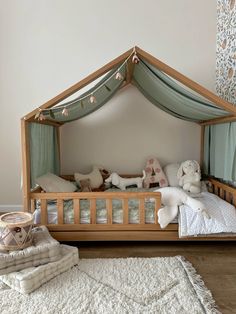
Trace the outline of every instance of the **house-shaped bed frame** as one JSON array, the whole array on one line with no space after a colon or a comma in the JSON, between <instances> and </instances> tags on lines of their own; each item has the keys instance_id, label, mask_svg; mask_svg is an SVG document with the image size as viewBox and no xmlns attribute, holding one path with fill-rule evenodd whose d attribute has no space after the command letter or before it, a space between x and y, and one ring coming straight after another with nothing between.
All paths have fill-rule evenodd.
<instances>
[{"instance_id":1,"label":"house-shaped bed frame","mask_svg":"<svg viewBox=\"0 0 236 314\"><path fill-rule=\"evenodd\" d=\"M62 241L117 240L213 240L236 240L236 236L224 237L209 236L205 237L178 238L178 224L170 224L166 229L162 230L159 225L156 218L153 224L145 224L145 198L155 198L155 218L161 205L161 195L157 192L119 192L115 193L105 192L46 193L38 187L32 189L32 159L30 145L30 125L36 124L52 126L59 142L60 138L59 134L60 128L65 122L69 122L92 112L103 104L119 89L135 81L136 86L154 103L155 88L146 80L146 89L142 85L142 74L159 75L160 82L173 84L172 89L182 97L182 93L177 85L177 81L196 93L190 94L186 92L189 104L192 100L205 103L194 95L199 94L208 102L210 110L212 106L217 112L217 115L207 115L202 118L192 116L192 121L199 123L201 127L201 146L200 159L202 164L204 145L204 128L209 125L226 123L236 121L236 109L234 105L222 99L198 84L141 49L136 47L129 50L77 83L25 116L21 119L22 143L23 187L24 207L25 211L34 212L36 200L41 200L41 224L46 224L54 238ZM231 203L236 205L236 189L215 179L208 178L212 185L212 192ZM112 202L113 198L123 200L123 224L114 224L112 220ZM96 199L102 199L106 200L107 216L107 224L96 224ZM129 208L128 201L131 197L139 200L139 224L129 224ZM80 199L88 199L90 203L90 224L80 224ZM102 80L93 89L72 101L59 105L62 101L102 76ZM74 224L68 224L64 223L63 201L69 199L73 200ZM58 216L57 224L48 224L47 201L56 199ZM110 96L98 93L101 85ZM83 101L90 102L88 109L84 108ZM181 117L177 109L174 115ZM79 104L81 111L75 110ZM147 91L150 85L153 91ZM169 112L171 108L163 108ZM102 101L95 102L100 97ZM158 100L157 104L163 109ZM185 115L185 119L191 120ZM64 177L70 179L70 175ZM143 74L139 72L143 70Z\"/></svg>"}]
</instances>

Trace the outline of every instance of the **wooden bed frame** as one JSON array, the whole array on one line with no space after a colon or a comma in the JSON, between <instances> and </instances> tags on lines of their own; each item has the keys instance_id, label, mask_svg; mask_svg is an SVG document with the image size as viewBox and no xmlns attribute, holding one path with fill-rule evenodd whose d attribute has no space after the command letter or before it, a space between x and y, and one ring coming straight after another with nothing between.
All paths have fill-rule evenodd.
<instances>
[{"instance_id":1,"label":"wooden bed frame","mask_svg":"<svg viewBox=\"0 0 236 314\"><path fill-rule=\"evenodd\" d=\"M135 241L142 241L146 240L151 241L174 241L179 240L183 241L190 240L196 241L213 240L221 241L232 240L236 241L236 236L221 237L217 236L179 238L178 233L178 223L169 224L165 229L161 229L157 221L157 213L161 205L161 194L158 192L80 192L66 193L48 193L42 192L39 187L37 190L30 193L31 205L31 211L33 212L35 208L35 204L36 200L40 200L41 204L41 224L46 225L54 238L60 241L102 241L113 240L126 241L130 240ZM220 182L214 179L209 179L209 190L228 202L236 205L236 189ZM107 224L96 224L96 199L103 199L106 201L107 217ZM119 224L112 223L112 199L121 200L123 204L123 223ZM133 224L129 224L129 212L128 199L135 199L139 200L139 223ZM64 223L63 200L73 199L74 221L73 225ZM86 199L90 201L90 224L84 224L80 223L80 199ZM145 199L149 198L155 199L155 219L154 223L145 223ZM52 199L56 200L57 206L58 224L48 224L47 201Z\"/></svg>"},{"instance_id":2,"label":"wooden bed frame","mask_svg":"<svg viewBox=\"0 0 236 314\"><path fill-rule=\"evenodd\" d=\"M170 224L166 229L162 230L156 220L154 224L146 224L144 218L144 202L145 198L153 197L156 201L156 214L160 207L161 201L161 197L159 193L133 193L125 192L113 193L101 192L79 193L41 193L39 190L31 192L30 187L30 156L28 126L32 122L50 125L56 128L58 136L58 141L60 144L60 127L64 124L61 122L56 122L49 119L42 121L35 120L35 115L39 113L39 109L47 109L54 106L100 77L112 69L122 64L134 51L141 58L168 75L212 102L219 107L229 112L229 116L199 122L201 129L201 146L200 159L202 164L203 156L203 146L205 126L215 124L236 121L236 107L232 104L220 98L208 90L162 62L138 47L129 50L121 55L90 75L61 93L26 115L21 120L22 148L23 192L23 201L25 211L33 211L35 207L35 199L41 199L41 223L47 225L51 233L56 239L63 241L130 240L157 240L161 241L178 240L236 240L236 237L215 237L217 236L183 238L179 239L178 234L178 228L177 224ZM236 189L212 179L209 179L212 185L213 192L229 202L236 204ZM139 224L128 224L128 198L134 198L140 199L140 220ZM108 215L108 224L96 224L96 198L101 198L106 200ZM123 214L124 219L123 224L112 224L112 197L121 199L123 202ZM81 224L79 219L80 215L79 200L83 198L90 199L91 221L89 225ZM74 224L64 224L63 219L63 200L73 199L74 205L74 213L75 219ZM58 224L52 225L47 224L47 200L56 199L58 210ZM121 88L131 83L134 67L130 57L127 63L127 74L125 84Z\"/></svg>"}]
</instances>

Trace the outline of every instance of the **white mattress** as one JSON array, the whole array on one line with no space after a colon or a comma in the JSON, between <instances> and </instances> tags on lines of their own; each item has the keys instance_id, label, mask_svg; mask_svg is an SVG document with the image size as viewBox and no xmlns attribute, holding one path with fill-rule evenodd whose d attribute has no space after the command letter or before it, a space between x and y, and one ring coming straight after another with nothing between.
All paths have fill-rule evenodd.
<instances>
[{"instance_id":1,"label":"white mattress","mask_svg":"<svg viewBox=\"0 0 236 314\"><path fill-rule=\"evenodd\" d=\"M202 235L213 234L217 234L222 236L226 236L233 235L232 233L236 233L236 210L234 206L223 200L214 194L207 192L202 192L197 199L202 202L205 206L207 211L210 216L210 219L208 219L200 213L194 212L189 206L185 205L180 205L179 216L179 236L181 237Z\"/></svg>"}]
</instances>

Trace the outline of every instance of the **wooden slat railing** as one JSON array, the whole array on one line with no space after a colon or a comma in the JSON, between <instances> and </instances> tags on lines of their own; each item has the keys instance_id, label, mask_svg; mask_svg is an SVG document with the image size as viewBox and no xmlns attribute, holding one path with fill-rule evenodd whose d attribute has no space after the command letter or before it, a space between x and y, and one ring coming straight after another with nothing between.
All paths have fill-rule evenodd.
<instances>
[{"instance_id":1,"label":"wooden slat railing","mask_svg":"<svg viewBox=\"0 0 236 314\"><path fill-rule=\"evenodd\" d=\"M79 224L80 222L80 200L78 199L74 199L73 201L74 217L74 224Z\"/></svg>"},{"instance_id":2,"label":"wooden slat railing","mask_svg":"<svg viewBox=\"0 0 236 314\"><path fill-rule=\"evenodd\" d=\"M215 194L224 200L236 206L236 188L223 183L218 181L218 180L211 178L206 179L210 182L209 191Z\"/></svg>"},{"instance_id":3,"label":"wooden slat railing","mask_svg":"<svg viewBox=\"0 0 236 314\"><path fill-rule=\"evenodd\" d=\"M41 206L41 224L48 225L47 216L48 218L47 205L48 201L52 200L52 199L56 200L57 210L58 217L57 222L58 225L64 225L64 201L70 199L73 201L74 220L74 225L82 225L80 219L80 211L81 209L80 200L85 199L89 201L90 205L90 225L97 225L97 215L96 200L99 199L105 200L106 207L107 213L107 223L102 225L107 225L113 226L112 213L113 215L113 207L112 200L120 200L123 205L123 223L117 225L123 225L127 226L131 225L129 221L129 199L134 199L139 201L139 207L136 209L139 210L139 223L134 225L145 225L145 212L146 210L145 205L145 201L151 199L155 202L154 209L154 213L155 219L153 224L158 224L157 217L157 213L161 205L161 194L158 192L112 192L83 192L81 193L75 192L73 193L31 193L31 199L33 203L37 200L40 200Z\"/></svg>"},{"instance_id":4,"label":"wooden slat railing","mask_svg":"<svg viewBox=\"0 0 236 314\"><path fill-rule=\"evenodd\" d=\"M63 199L57 199L57 212L58 210L57 214L58 214L57 218L58 224L63 224L64 222L64 203Z\"/></svg>"},{"instance_id":5,"label":"wooden slat railing","mask_svg":"<svg viewBox=\"0 0 236 314\"><path fill-rule=\"evenodd\" d=\"M111 225L113 222L113 218L112 216L113 212L112 203L112 199L108 199L106 200L107 216L107 223Z\"/></svg>"},{"instance_id":6,"label":"wooden slat railing","mask_svg":"<svg viewBox=\"0 0 236 314\"><path fill-rule=\"evenodd\" d=\"M124 199L123 202L123 222L124 224L128 224L129 222L129 212L128 199Z\"/></svg>"},{"instance_id":7,"label":"wooden slat railing","mask_svg":"<svg viewBox=\"0 0 236 314\"><path fill-rule=\"evenodd\" d=\"M47 208L47 201L48 200L44 199L42 200L41 201L41 223L45 225L48 223L48 219Z\"/></svg>"},{"instance_id":8,"label":"wooden slat railing","mask_svg":"<svg viewBox=\"0 0 236 314\"><path fill-rule=\"evenodd\" d=\"M96 215L97 217L96 212L96 199L91 199L90 202L90 223L92 224L96 224Z\"/></svg>"},{"instance_id":9,"label":"wooden slat railing","mask_svg":"<svg viewBox=\"0 0 236 314\"><path fill-rule=\"evenodd\" d=\"M145 201L144 199L140 199L139 206L139 220L140 224L145 224Z\"/></svg>"}]
</instances>

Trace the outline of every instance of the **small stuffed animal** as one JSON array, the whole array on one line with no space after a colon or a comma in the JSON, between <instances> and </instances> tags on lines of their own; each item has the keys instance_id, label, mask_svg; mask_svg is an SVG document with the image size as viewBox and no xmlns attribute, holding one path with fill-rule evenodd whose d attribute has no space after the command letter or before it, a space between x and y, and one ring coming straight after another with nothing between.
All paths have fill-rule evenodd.
<instances>
[{"instance_id":1,"label":"small stuffed animal","mask_svg":"<svg viewBox=\"0 0 236 314\"><path fill-rule=\"evenodd\" d=\"M201 189L200 190L201 182L200 184L201 174L200 167L197 161L193 160L189 160L182 162L182 163L177 173L177 176L179 180L179 185L183 187L184 190L189 192L192 193L200 193Z\"/></svg>"},{"instance_id":2,"label":"small stuffed animal","mask_svg":"<svg viewBox=\"0 0 236 314\"><path fill-rule=\"evenodd\" d=\"M161 227L161 228L165 228L169 223L173 221L173 219L177 216L178 212L178 206L184 204L185 204L192 208L193 210L202 214L207 218L209 219L210 217L206 211L205 208L204 204L198 200L189 196L182 190L178 188L174 187L165 187L157 190L155 191L161 193L161 200L164 207L160 208L158 211L158 221Z\"/></svg>"},{"instance_id":3,"label":"small stuffed animal","mask_svg":"<svg viewBox=\"0 0 236 314\"><path fill-rule=\"evenodd\" d=\"M91 184L90 179L84 179L79 181L81 190L81 192L90 192L92 191L91 186Z\"/></svg>"},{"instance_id":4,"label":"small stuffed animal","mask_svg":"<svg viewBox=\"0 0 236 314\"><path fill-rule=\"evenodd\" d=\"M100 166L95 165L94 164L93 169L90 173L86 174L83 174L78 172L74 174L75 180L77 183L78 184L80 185L80 183L79 181L87 179L90 179L90 185L92 189L96 189L100 187L103 183L103 178L100 172L99 167Z\"/></svg>"},{"instance_id":5,"label":"small stuffed animal","mask_svg":"<svg viewBox=\"0 0 236 314\"><path fill-rule=\"evenodd\" d=\"M146 175L144 170L143 172L143 177L129 178L124 178L120 177L117 173L113 173L104 181L107 183L111 183L119 188L119 189L124 190L125 190L127 186L133 185L137 185L138 188L142 188L143 184L143 181Z\"/></svg>"}]
</instances>

